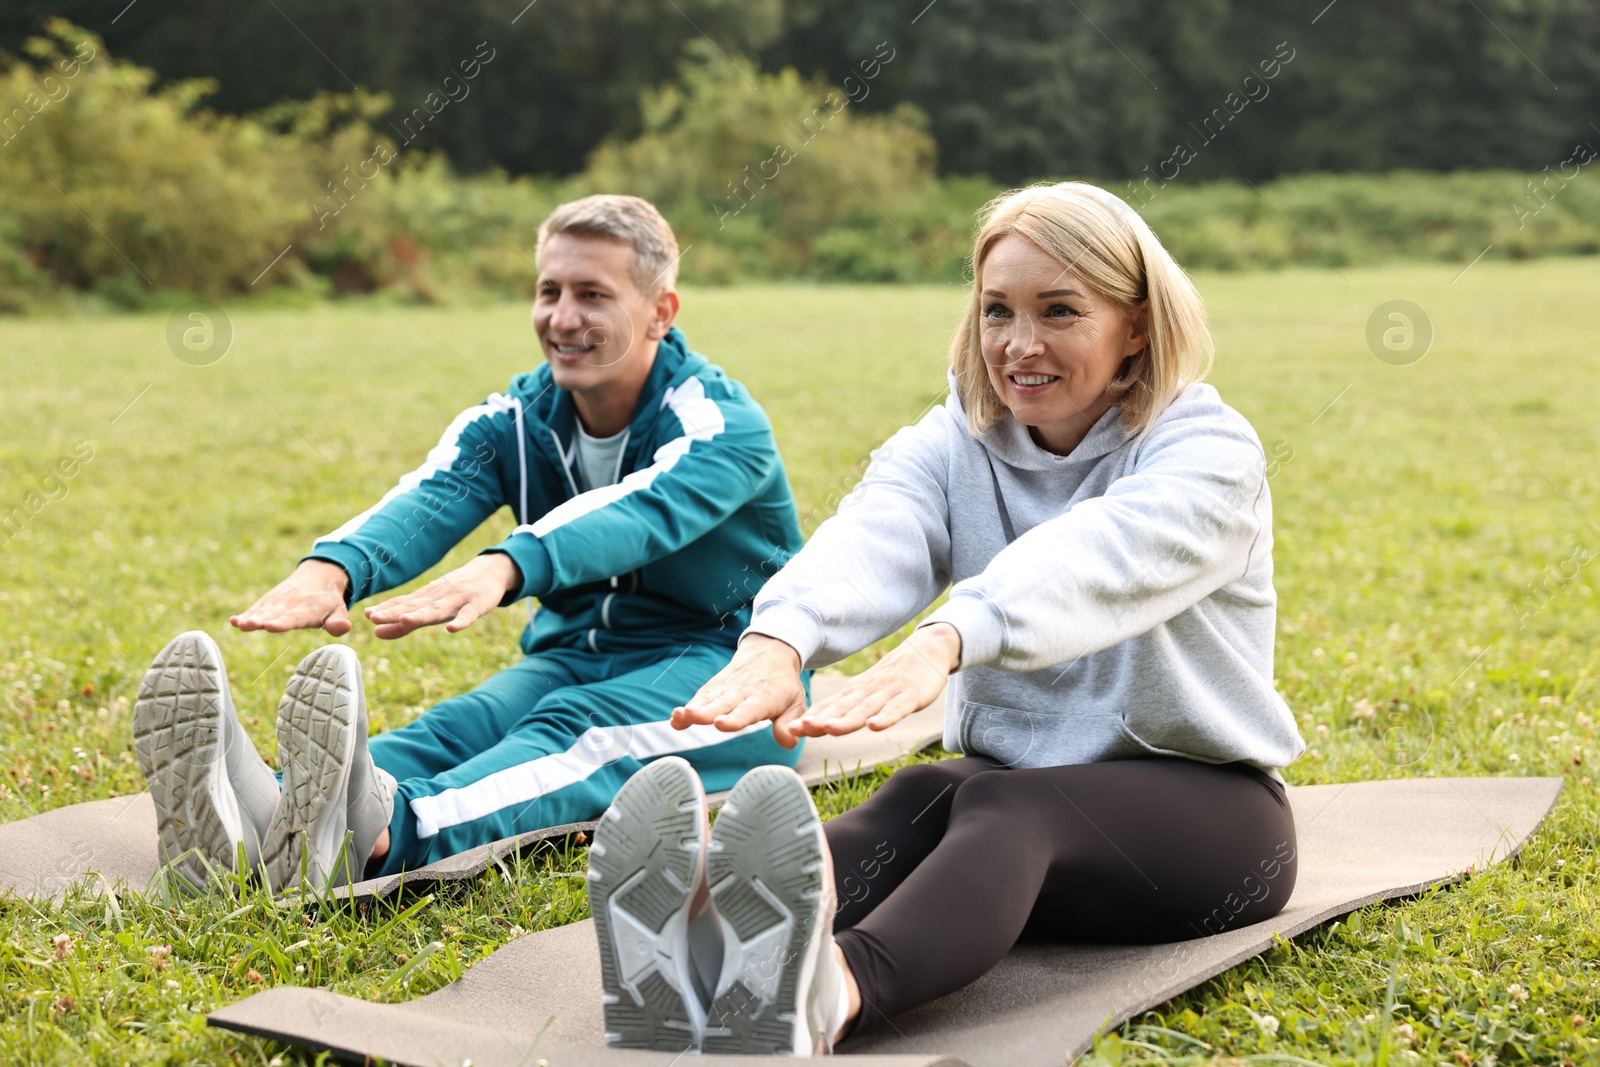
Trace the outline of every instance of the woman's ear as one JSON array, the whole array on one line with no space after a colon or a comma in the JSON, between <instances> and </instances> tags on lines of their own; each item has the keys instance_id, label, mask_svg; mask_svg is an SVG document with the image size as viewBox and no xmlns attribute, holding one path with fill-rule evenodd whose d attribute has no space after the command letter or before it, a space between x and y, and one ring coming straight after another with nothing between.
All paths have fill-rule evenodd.
<instances>
[{"instance_id":1,"label":"woman's ear","mask_svg":"<svg viewBox=\"0 0 1600 1067\"><path fill-rule=\"evenodd\" d=\"M1149 300L1140 301L1126 317L1128 334L1122 353L1125 357L1136 355L1146 349L1150 345L1149 328Z\"/></svg>"},{"instance_id":2,"label":"woman's ear","mask_svg":"<svg viewBox=\"0 0 1600 1067\"><path fill-rule=\"evenodd\" d=\"M1119 365L1117 373L1109 384L1108 389L1117 389L1127 385L1138 361L1138 353L1125 357Z\"/></svg>"},{"instance_id":3,"label":"woman's ear","mask_svg":"<svg viewBox=\"0 0 1600 1067\"><path fill-rule=\"evenodd\" d=\"M655 298L652 310L652 317L646 332L647 338L652 341L658 341L666 336L671 327L680 308L680 297L674 289L665 289Z\"/></svg>"}]
</instances>

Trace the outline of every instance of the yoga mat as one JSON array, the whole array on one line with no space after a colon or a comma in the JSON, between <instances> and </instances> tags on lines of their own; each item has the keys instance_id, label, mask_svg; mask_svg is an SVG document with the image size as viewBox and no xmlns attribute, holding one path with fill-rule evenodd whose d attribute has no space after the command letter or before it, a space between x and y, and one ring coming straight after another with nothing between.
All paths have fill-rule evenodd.
<instances>
[{"instance_id":1,"label":"yoga mat","mask_svg":"<svg viewBox=\"0 0 1600 1067\"><path fill-rule=\"evenodd\" d=\"M965 1064L971 1067L1058 1067L1088 1048L1096 1035L1270 948L1276 935L1293 936L1372 901L1413 895L1430 886L1449 882L1513 855L1539 825L1561 791L1561 779L1418 779L1290 788L1298 829L1299 880L1286 910L1270 921L1196 940L1156 946L1021 946L979 982L841 1044L840 1054L860 1056L862 1064ZM602 1046L599 963L590 920L518 938L441 990L402 1004L380 1005L322 990L284 986L267 990L208 1015L210 1024L352 1058L377 1057L409 1067L511 1067L546 1060L550 1067L621 1067L673 1063L672 1055L609 1050ZM718 1063L745 1063L745 1057L718 1057Z\"/></svg>"},{"instance_id":2,"label":"yoga mat","mask_svg":"<svg viewBox=\"0 0 1600 1067\"><path fill-rule=\"evenodd\" d=\"M27 897L59 899L71 885L91 881L95 890L140 891L148 887L159 868L155 810L149 793L65 806L0 826L0 894L10 890ZM881 732L861 731L846 736L808 739L797 769L810 785L847 777L885 765L943 740L944 694L928 707ZM339 890L339 896L383 897L405 885L436 884L478 876L491 864L490 851L502 858L546 840L593 829L593 822L544 829L475 848L403 874L363 881ZM815 675L812 684L814 698L829 695L845 683L841 675ZM721 804L722 795L712 796L713 805Z\"/></svg>"}]
</instances>

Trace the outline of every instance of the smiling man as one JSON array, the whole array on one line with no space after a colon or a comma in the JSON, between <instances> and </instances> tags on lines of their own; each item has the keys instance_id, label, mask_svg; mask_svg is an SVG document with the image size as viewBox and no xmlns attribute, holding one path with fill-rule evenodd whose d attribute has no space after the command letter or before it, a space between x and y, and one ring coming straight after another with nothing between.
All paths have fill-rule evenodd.
<instances>
[{"instance_id":1,"label":"smiling man","mask_svg":"<svg viewBox=\"0 0 1600 1067\"><path fill-rule=\"evenodd\" d=\"M497 607L529 600L521 661L399 728L368 739L360 664L348 646L326 645L302 661L278 710L282 798L234 720L217 646L199 633L177 638L151 668L136 712L135 737L161 816L163 851L172 859L189 850L230 868L239 844L282 887L305 873L317 885L399 871L521 832L599 817L623 782L649 760L676 753L696 764L709 789L727 788L752 765L795 762L799 751L778 746L768 723L732 738L710 726L686 733L671 728L669 715L728 662L759 588L802 544L796 512L767 417L741 385L689 349L676 327L676 238L654 206L631 196L592 196L558 207L540 229L534 326L546 363L456 416L424 461L373 506L319 540L291 576L231 621L241 630L323 629L338 638L351 630L348 606L421 575L497 510L510 507L519 525L504 541L414 592L364 609L379 638L395 639L432 624L457 632ZM352 863L337 863L349 832Z\"/></svg>"}]
</instances>

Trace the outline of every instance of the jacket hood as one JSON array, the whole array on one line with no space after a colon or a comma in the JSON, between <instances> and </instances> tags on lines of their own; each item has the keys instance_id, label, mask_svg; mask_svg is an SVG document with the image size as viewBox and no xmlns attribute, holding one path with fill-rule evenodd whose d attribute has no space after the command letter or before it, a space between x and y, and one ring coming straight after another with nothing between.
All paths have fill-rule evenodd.
<instances>
[{"instance_id":1,"label":"jacket hood","mask_svg":"<svg viewBox=\"0 0 1600 1067\"><path fill-rule=\"evenodd\" d=\"M995 460L1017 469L1047 471L1095 461L1131 443L1119 406L1113 406L1097 420L1083 440L1068 455L1057 455L1042 448L1034 442L1027 428L1008 412L977 439ZM954 371L947 373L949 392L947 408L962 430L966 431L966 416L960 402Z\"/></svg>"},{"instance_id":2,"label":"jacket hood","mask_svg":"<svg viewBox=\"0 0 1600 1067\"><path fill-rule=\"evenodd\" d=\"M707 363L705 357L689 350L684 334L674 325L659 343L651 369L630 422L631 436L640 437L640 428L653 421L661 406L666 392L699 372ZM530 420L555 430L565 446L570 443L576 418L573 397L569 391L555 386L549 364L545 363L531 371L515 376L510 383L510 392L520 401Z\"/></svg>"}]
</instances>

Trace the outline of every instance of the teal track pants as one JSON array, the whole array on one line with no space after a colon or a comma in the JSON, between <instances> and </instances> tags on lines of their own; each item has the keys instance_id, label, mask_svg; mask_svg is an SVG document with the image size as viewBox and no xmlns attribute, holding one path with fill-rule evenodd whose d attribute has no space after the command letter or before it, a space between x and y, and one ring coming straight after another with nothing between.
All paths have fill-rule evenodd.
<instances>
[{"instance_id":1,"label":"teal track pants","mask_svg":"<svg viewBox=\"0 0 1600 1067\"><path fill-rule=\"evenodd\" d=\"M494 675L473 690L435 705L409 724L369 739L372 760L398 780L389 852L369 877L412 869L489 842L547 827L599 818L623 783L647 762L665 755L682 755L699 771L708 792L729 789L746 770L763 764L795 765L801 749L784 750L774 741L769 723L735 735L705 725L675 731L668 720L672 709L684 703L731 658L731 649L688 643L640 651L602 652L563 648L543 650Z\"/></svg>"}]
</instances>

